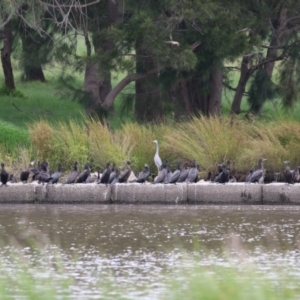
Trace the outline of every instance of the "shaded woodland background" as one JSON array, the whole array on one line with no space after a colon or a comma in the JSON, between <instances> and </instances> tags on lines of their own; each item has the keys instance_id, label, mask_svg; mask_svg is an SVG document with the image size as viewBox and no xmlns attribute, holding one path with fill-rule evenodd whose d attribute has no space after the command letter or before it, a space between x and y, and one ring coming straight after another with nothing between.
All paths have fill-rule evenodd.
<instances>
[{"instance_id":1,"label":"shaded woodland background","mask_svg":"<svg viewBox=\"0 0 300 300\"><path fill-rule=\"evenodd\" d=\"M63 1L56 0L42 1L36 0L12 1L0 0L0 25L1 59L4 77L4 86L7 92L19 88L15 83L12 58L17 61L24 81L47 81L43 68L46 64L53 63L59 64L62 71L57 75L60 81L83 106L88 114L108 115L113 111L115 99L130 83L135 82L131 93L123 93L121 104L123 113L133 112L133 119L140 122L160 121L167 117L177 120L182 120L191 115L221 116L222 110L222 100L226 91L231 91L230 113L260 115L266 102L275 99L283 108L292 109L298 98L299 88L299 54L300 5L299 1L227 1L223 0L201 1L175 1L171 0L149 1L114 0L88 1L73 0ZM75 72L80 72L84 79L80 86L72 84L72 77L63 71L70 68ZM85 52L79 55L77 49L79 41L84 41ZM112 82L113 74L122 74L113 87ZM242 101L246 97L247 102L243 108Z\"/></svg>"}]
</instances>

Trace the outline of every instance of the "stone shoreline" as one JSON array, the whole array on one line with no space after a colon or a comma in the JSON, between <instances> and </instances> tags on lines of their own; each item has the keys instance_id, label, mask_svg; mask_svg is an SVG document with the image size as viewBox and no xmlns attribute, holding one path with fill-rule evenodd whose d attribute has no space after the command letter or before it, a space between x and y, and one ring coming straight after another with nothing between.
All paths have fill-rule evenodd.
<instances>
[{"instance_id":1,"label":"stone shoreline","mask_svg":"<svg viewBox=\"0 0 300 300\"><path fill-rule=\"evenodd\" d=\"M228 183L224 185L207 182L200 182L195 184L180 183L175 185L171 184L153 184L125 183L112 185L94 184L81 184L65 185L61 184L51 185L42 185L35 183L24 184L18 183L0 187L0 203L50 203L57 204L70 203L105 204L109 203L126 204L214 204L218 205L222 204L253 205L273 204L278 205L296 205L300 204L300 184L289 185L285 183L260 184Z\"/></svg>"}]
</instances>

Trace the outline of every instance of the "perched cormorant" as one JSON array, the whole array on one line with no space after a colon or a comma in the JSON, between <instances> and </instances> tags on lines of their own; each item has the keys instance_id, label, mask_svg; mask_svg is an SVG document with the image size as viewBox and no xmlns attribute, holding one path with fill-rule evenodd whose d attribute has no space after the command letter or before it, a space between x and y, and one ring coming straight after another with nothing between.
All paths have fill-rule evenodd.
<instances>
[{"instance_id":1,"label":"perched cormorant","mask_svg":"<svg viewBox=\"0 0 300 300\"><path fill-rule=\"evenodd\" d=\"M175 184L179 179L181 172L180 165L181 165L180 161L177 165L177 169L173 172L171 177L168 183L172 184L173 183Z\"/></svg>"},{"instance_id":2,"label":"perched cormorant","mask_svg":"<svg viewBox=\"0 0 300 300\"><path fill-rule=\"evenodd\" d=\"M181 171L179 178L177 182L180 183L185 181L188 176L189 172L189 168L187 163L185 163L183 169Z\"/></svg>"},{"instance_id":3,"label":"perched cormorant","mask_svg":"<svg viewBox=\"0 0 300 300\"><path fill-rule=\"evenodd\" d=\"M96 182L98 185L100 182L100 172L98 169L97 173L97 177Z\"/></svg>"},{"instance_id":4,"label":"perched cormorant","mask_svg":"<svg viewBox=\"0 0 300 300\"><path fill-rule=\"evenodd\" d=\"M166 170L167 168L167 173L164 179L163 183L167 184L167 182L168 184L172 176L171 166L169 165L167 165Z\"/></svg>"},{"instance_id":5,"label":"perched cormorant","mask_svg":"<svg viewBox=\"0 0 300 300\"><path fill-rule=\"evenodd\" d=\"M146 180L147 182L147 180L150 175L150 169L148 164L144 164L144 168L142 172L140 172L136 181L136 182L140 183L144 183Z\"/></svg>"},{"instance_id":6,"label":"perched cormorant","mask_svg":"<svg viewBox=\"0 0 300 300\"><path fill-rule=\"evenodd\" d=\"M9 175L5 169L4 167L5 167L4 163L1 163L1 167L0 178L2 185L7 186L7 183Z\"/></svg>"},{"instance_id":7,"label":"perched cormorant","mask_svg":"<svg viewBox=\"0 0 300 300\"><path fill-rule=\"evenodd\" d=\"M293 177L293 172L290 168L290 162L288 161L284 161L284 162L286 165L284 172L285 180L286 183L290 184L294 184Z\"/></svg>"},{"instance_id":8,"label":"perched cormorant","mask_svg":"<svg viewBox=\"0 0 300 300\"><path fill-rule=\"evenodd\" d=\"M25 182L27 183L29 177L30 171L31 163L30 163L27 169L23 169L20 174L20 181L24 183Z\"/></svg>"},{"instance_id":9,"label":"perched cormorant","mask_svg":"<svg viewBox=\"0 0 300 300\"><path fill-rule=\"evenodd\" d=\"M93 180L91 174L89 174L85 182L86 183L93 183Z\"/></svg>"},{"instance_id":10,"label":"perched cormorant","mask_svg":"<svg viewBox=\"0 0 300 300\"><path fill-rule=\"evenodd\" d=\"M163 183L166 176L168 172L167 168L167 164L165 162L161 165L160 170L158 174L153 183L154 184L159 183Z\"/></svg>"},{"instance_id":11,"label":"perched cormorant","mask_svg":"<svg viewBox=\"0 0 300 300\"><path fill-rule=\"evenodd\" d=\"M112 170L111 166L109 162L106 163L106 168L102 174L100 181L100 183L105 184L107 184L109 181L110 175L112 171Z\"/></svg>"},{"instance_id":12,"label":"perched cormorant","mask_svg":"<svg viewBox=\"0 0 300 300\"><path fill-rule=\"evenodd\" d=\"M215 180L216 183L219 183L224 184L229 181L229 170L227 168L226 164L223 163L218 165L220 168L221 166L221 171L218 175Z\"/></svg>"},{"instance_id":13,"label":"perched cormorant","mask_svg":"<svg viewBox=\"0 0 300 300\"><path fill-rule=\"evenodd\" d=\"M273 175L273 179L272 183L277 183L278 181L278 177L280 174L280 172L274 172Z\"/></svg>"},{"instance_id":14,"label":"perched cormorant","mask_svg":"<svg viewBox=\"0 0 300 300\"><path fill-rule=\"evenodd\" d=\"M39 173L37 174L35 179L38 180L38 183L43 183L43 184L49 180L50 179L50 175L48 171L48 163L44 161L45 162L41 163L40 167L41 169Z\"/></svg>"},{"instance_id":15,"label":"perched cormorant","mask_svg":"<svg viewBox=\"0 0 300 300\"><path fill-rule=\"evenodd\" d=\"M194 159L192 167L190 169L187 177L185 181L185 182L192 183L196 183L198 178L199 167L198 163L197 165Z\"/></svg>"},{"instance_id":16,"label":"perched cormorant","mask_svg":"<svg viewBox=\"0 0 300 300\"><path fill-rule=\"evenodd\" d=\"M260 181L263 176L264 178L264 171L263 162L267 160L268 159L262 158L260 158L258 162L258 169L252 173L251 177L245 182L252 183L258 182Z\"/></svg>"},{"instance_id":17,"label":"perched cormorant","mask_svg":"<svg viewBox=\"0 0 300 300\"><path fill-rule=\"evenodd\" d=\"M38 177L41 170L41 164L39 160L37 163L38 164L36 168L32 168L29 170L33 173L32 177L32 181L33 181L37 180L37 176Z\"/></svg>"},{"instance_id":18,"label":"perched cormorant","mask_svg":"<svg viewBox=\"0 0 300 300\"><path fill-rule=\"evenodd\" d=\"M58 164L58 168L56 172L51 175L48 181L49 184L56 184L62 175L62 168L61 164Z\"/></svg>"},{"instance_id":19,"label":"perched cormorant","mask_svg":"<svg viewBox=\"0 0 300 300\"><path fill-rule=\"evenodd\" d=\"M252 168L249 172L249 173L246 178L245 181L245 182L249 182L250 179L254 171Z\"/></svg>"},{"instance_id":20,"label":"perched cormorant","mask_svg":"<svg viewBox=\"0 0 300 300\"><path fill-rule=\"evenodd\" d=\"M115 178L116 176L116 170L115 163L113 163L111 170L111 172L109 176L108 183L109 184L111 184Z\"/></svg>"},{"instance_id":21,"label":"perched cormorant","mask_svg":"<svg viewBox=\"0 0 300 300\"><path fill-rule=\"evenodd\" d=\"M157 166L158 172L159 173L162 163L162 161L159 155L159 147L158 142L157 140L153 140L153 141L156 145L156 150L154 158L155 165Z\"/></svg>"},{"instance_id":22,"label":"perched cormorant","mask_svg":"<svg viewBox=\"0 0 300 300\"><path fill-rule=\"evenodd\" d=\"M213 172L209 171L207 177L205 181L210 181L211 182L212 173Z\"/></svg>"},{"instance_id":23,"label":"perched cormorant","mask_svg":"<svg viewBox=\"0 0 300 300\"><path fill-rule=\"evenodd\" d=\"M131 173L131 170L130 163L131 162L127 161L125 169L120 173L119 178L119 183L125 183L127 182L129 177Z\"/></svg>"},{"instance_id":24,"label":"perched cormorant","mask_svg":"<svg viewBox=\"0 0 300 300\"><path fill-rule=\"evenodd\" d=\"M299 181L300 176L299 171L299 166L293 170L292 173L293 177L293 181L294 183Z\"/></svg>"},{"instance_id":25,"label":"perched cormorant","mask_svg":"<svg viewBox=\"0 0 300 300\"><path fill-rule=\"evenodd\" d=\"M121 170L117 169L115 171L115 176L111 183L112 184L118 183L119 181L119 175L120 171Z\"/></svg>"},{"instance_id":26,"label":"perched cormorant","mask_svg":"<svg viewBox=\"0 0 300 300\"><path fill-rule=\"evenodd\" d=\"M77 160L74 164L74 168L73 171L70 172L67 178L64 183L65 184L70 184L75 183L75 181L78 175L79 174L77 164L78 166L78 164Z\"/></svg>"},{"instance_id":27,"label":"perched cormorant","mask_svg":"<svg viewBox=\"0 0 300 300\"><path fill-rule=\"evenodd\" d=\"M76 183L85 183L86 180L90 174L90 170L89 165L87 162L84 166L84 170L79 174L75 182Z\"/></svg>"},{"instance_id":28,"label":"perched cormorant","mask_svg":"<svg viewBox=\"0 0 300 300\"><path fill-rule=\"evenodd\" d=\"M8 182L13 183L17 182L16 181L14 175L15 174L10 174L8 180Z\"/></svg>"}]
</instances>

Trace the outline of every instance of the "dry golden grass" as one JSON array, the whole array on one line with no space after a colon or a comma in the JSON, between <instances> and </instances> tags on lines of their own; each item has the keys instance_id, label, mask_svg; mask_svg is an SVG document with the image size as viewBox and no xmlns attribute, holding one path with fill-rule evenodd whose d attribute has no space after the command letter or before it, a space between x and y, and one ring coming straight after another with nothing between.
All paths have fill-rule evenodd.
<instances>
[{"instance_id":1,"label":"dry golden grass","mask_svg":"<svg viewBox=\"0 0 300 300\"><path fill-rule=\"evenodd\" d=\"M66 168L71 168L75 159L82 164L88 160L95 166L103 168L107 162L114 162L118 166L122 165L125 160L131 160L133 169L140 171L145 163L149 164L153 172L157 171L153 161L155 150L154 138L159 141L161 160L167 160L174 168L177 161L190 162L194 159L200 164L202 171L215 171L219 163L225 162L233 172L247 172L252 168L256 168L258 159L262 157L267 158L265 166L270 172L284 170L283 160L290 160L292 166L300 165L300 124L295 121L278 120L274 122L264 122L257 120L251 122L230 117L216 118L193 117L189 122L181 123L169 123L157 125L142 125L134 123L125 125L114 133L104 124L97 119L86 119L84 127L73 121L67 123L59 123L53 127L43 120L28 127L33 147L33 155L41 160L47 160L53 163L62 162ZM20 163L24 164L29 158L24 159Z\"/></svg>"},{"instance_id":2,"label":"dry golden grass","mask_svg":"<svg viewBox=\"0 0 300 300\"><path fill-rule=\"evenodd\" d=\"M55 167L59 163L63 163L69 166L73 166L74 161L78 161L79 165L84 165L88 161L89 157L89 148L87 130L83 125L79 124L71 120L67 123L59 122L54 129L56 129L54 141L55 147L57 150L52 156L52 162L55 163Z\"/></svg>"},{"instance_id":3,"label":"dry golden grass","mask_svg":"<svg viewBox=\"0 0 300 300\"><path fill-rule=\"evenodd\" d=\"M101 123L98 119L87 119L86 122L88 130L88 140L90 148L90 156L93 160L94 164L104 169L106 162L114 162L118 166L123 165L123 161L129 159L131 150L129 141L124 136L123 138L119 137L115 138L115 137L106 125Z\"/></svg>"},{"instance_id":4,"label":"dry golden grass","mask_svg":"<svg viewBox=\"0 0 300 300\"><path fill-rule=\"evenodd\" d=\"M166 150L176 156L181 160L191 160L195 159L203 169L210 170L216 168L217 164L224 162L231 168L235 168L240 166L236 166L238 159L241 155L246 139L245 135L241 135L240 130L242 126L242 122L237 120L233 121L230 117L225 117L221 119L214 117L208 119L203 117L199 118L194 117L189 122L178 124L176 130L165 136L165 141L164 146Z\"/></svg>"},{"instance_id":5,"label":"dry golden grass","mask_svg":"<svg viewBox=\"0 0 300 300\"><path fill-rule=\"evenodd\" d=\"M152 157L154 156L155 146L153 142L154 138L154 135L150 127L145 125L141 125L136 123L131 123L125 125L119 130L115 134L117 139L122 140L122 139L126 140L130 147L131 160L133 160L135 165L132 167L138 170L142 170L145 163L149 164L151 170L154 166Z\"/></svg>"},{"instance_id":6,"label":"dry golden grass","mask_svg":"<svg viewBox=\"0 0 300 300\"><path fill-rule=\"evenodd\" d=\"M42 120L40 121L35 123L28 126L28 129L33 148L37 157L41 160L51 160L54 151L58 151L57 150L53 142L54 140L55 132L54 128L46 121Z\"/></svg>"}]
</instances>

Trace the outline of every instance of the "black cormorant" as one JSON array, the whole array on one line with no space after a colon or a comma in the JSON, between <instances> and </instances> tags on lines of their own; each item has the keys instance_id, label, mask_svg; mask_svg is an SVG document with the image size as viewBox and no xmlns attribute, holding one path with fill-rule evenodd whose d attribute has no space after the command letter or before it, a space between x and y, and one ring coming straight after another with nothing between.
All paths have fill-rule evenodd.
<instances>
[{"instance_id":1,"label":"black cormorant","mask_svg":"<svg viewBox=\"0 0 300 300\"><path fill-rule=\"evenodd\" d=\"M31 163L30 163L27 169L23 169L20 174L20 181L24 183L25 182L27 183L29 177L31 165Z\"/></svg>"},{"instance_id":2,"label":"black cormorant","mask_svg":"<svg viewBox=\"0 0 300 300\"><path fill-rule=\"evenodd\" d=\"M62 168L61 164L58 164L58 168L56 172L51 175L49 180L48 181L49 184L56 184L62 175Z\"/></svg>"},{"instance_id":3,"label":"black cormorant","mask_svg":"<svg viewBox=\"0 0 300 300\"><path fill-rule=\"evenodd\" d=\"M76 183L85 183L85 182L88 177L90 173L90 170L89 165L90 164L86 163L85 162L84 169L78 176L75 182Z\"/></svg>"},{"instance_id":4,"label":"black cormorant","mask_svg":"<svg viewBox=\"0 0 300 300\"><path fill-rule=\"evenodd\" d=\"M41 164L39 160L37 163L38 164L36 168L32 168L29 170L33 173L32 177L32 181L33 181L37 180L37 176L38 177L41 170Z\"/></svg>"},{"instance_id":5,"label":"black cormorant","mask_svg":"<svg viewBox=\"0 0 300 300\"><path fill-rule=\"evenodd\" d=\"M100 183L105 184L107 184L109 181L110 175L112 171L112 170L110 162L107 162L106 164L106 168L102 174L100 181Z\"/></svg>"},{"instance_id":6,"label":"black cormorant","mask_svg":"<svg viewBox=\"0 0 300 300\"><path fill-rule=\"evenodd\" d=\"M131 162L127 161L125 169L120 173L119 178L119 183L125 183L127 182L129 177L131 173L131 168L130 163Z\"/></svg>"},{"instance_id":7,"label":"black cormorant","mask_svg":"<svg viewBox=\"0 0 300 300\"><path fill-rule=\"evenodd\" d=\"M172 172L171 167L170 165L167 165L166 170L167 168L167 173L164 179L163 183L167 184L167 182L168 184L172 176Z\"/></svg>"},{"instance_id":8,"label":"black cormorant","mask_svg":"<svg viewBox=\"0 0 300 300\"><path fill-rule=\"evenodd\" d=\"M185 163L183 168L180 174L179 178L177 182L180 183L185 181L189 173L189 168L187 163Z\"/></svg>"},{"instance_id":9,"label":"black cormorant","mask_svg":"<svg viewBox=\"0 0 300 300\"><path fill-rule=\"evenodd\" d=\"M45 162L42 162L40 166L41 170L40 171L36 177L35 179L38 180L38 183L42 183L43 184L49 180L50 179L50 175L48 171L48 163L44 161Z\"/></svg>"},{"instance_id":10,"label":"black cormorant","mask_svg":"<svg viewBox=\"0 0 300 300\"><path fill-rule=\"evenodd\" d=\"M180 161L177 165L177 169L173 172L171 177L168 183L172 184L173 183L175 184L179 179L181 172L180 165L181 165Z\"/></svg>"},{"instance_id":11,"label":"black cormorant","mask_svg":"<svg viewBox=\"0 0 300 300\"><path fill-rule=\"evenodd\" d=\"M262 158L260 160L259 158L258 165L258 169L252 173L252 174L248 180L248 181L245 182L252 183L259 182L259 179L260 181L263 176L264 178L264 171L263 162L267 160L268 159Z\"/></svg>"},{"instance_id":12,"label":"black cormorant","mask_svg":"<svg viewBox=\"0 0 300 300\"><path fill-rule=\"evenodd\" d=\"M1 163L1 167L0 178L2 185L7 186L7 183L9 175L5 169L4 167L5 167L4 163Z\"/></svg>"},{"instance_id":13,"label":"black cormorant","mask_svg":"<svg viewBox=\"0 0 300 300\"><path fill-rule=\"evenodd\" d=\"M118 183L119 181L119 176L120 170L118 169L115 170L115 175L111 183L112 184Z\"/></svg>"},{"instance_id":14,"label":"black cormorant","mask_svg":"<svg viewBox=\"0 0 300 300\"><path fill-rule=\"evenodd\" d=\"M277 183L278 181L278 177L280 174L280 172L274 172L273 175L273 179L272 183Z\"/></svg>"},{"instance_id":15,"label":"black cormorant","mask_svg":"<svg viewBox=\"0 0 300 300\"><path fill-rule=\"evenodd\" d=\"M168 172L167 167L167 163L165 162L161 164L160 170L158 174L153 183L153 184L162 183L163 183L166 176Z\"/></svg>"},{"instance_id":16,"label":"black cormorant","mask_svg":"<svg viewBox=\"0 0 300 300\"><path fill-rule=\"evenodd\" d=\"M193 164L189 171L187 178L186 178L185 182L192 183L196 183L198 178L199 167L200 166L196 164L195 159L193 163Z\"/></svg>"},{"instance_id":17,"label":"black cormorant","mask_svg":"<svg viewBox=\"0 0 300 300\"><path fill-rule=\"evenodd\" d=\"M108 183L111 184L115 178L116 176L116 170L115 163L113 163L111 170L111 172L109 176Z\"/></svg>"},{"instance_id":18,"label":"black cormorant","mask_svg":"<svg viewBox=\"0 0 300 300\"><path fill-rule=\"evenodd\" d=\"M284 162L286 165L284 172L285 180L286 183L290 184L294 184L293 177L293 172L290 168L290 162L288 161L284 161Z\"/></svg>"},{"instance_id":19,"label":"black cormorant","mask_svg":"<svg viewBox=\"0 0 300 300\"><path fill-rule=\"evenodd\" d=\"M70 172L67 178L64 183L65 184L70 184L75 183L76 178L77 178L79 173L78 170L78 163L77 160L74 164L74 168L73 171Z\"/></svg>"},{"instance_id":20,"label":"black cormorant","mask_svg":"<svg viewBox=\"0 0 300 300\"><path fill-rule=\"evenodd\" d=\"M150 177L150 169L148 164L144 164L144 168L142 172L140 172L136 181L136 182L141 183L145 183L146 180L147 182L149 175Z\"/></svg>"},{"instance_id":21,"label":"black cormorant","mask_svg":"<svg viewBox=\"0 0 300 300\"><path fill-rule=\"evenodd\" d=\"M209 171L207 177L205 181L207 181L211 182L212 173L213 172Z\"/></svg>"},{"instance_id":22,"label":"black cormorant","mask_svg":"<svg viewBox=\"0 0 300 300\"><path fill-rule=\"evenodd\" d=\"M226 164L222 163L223 164L219 164L219 167L221 167L221 171L218 175L215 180L216 183L219 183L224 184L229 181L229 170L227 168Z\"/></svg>"}]
</instances>

